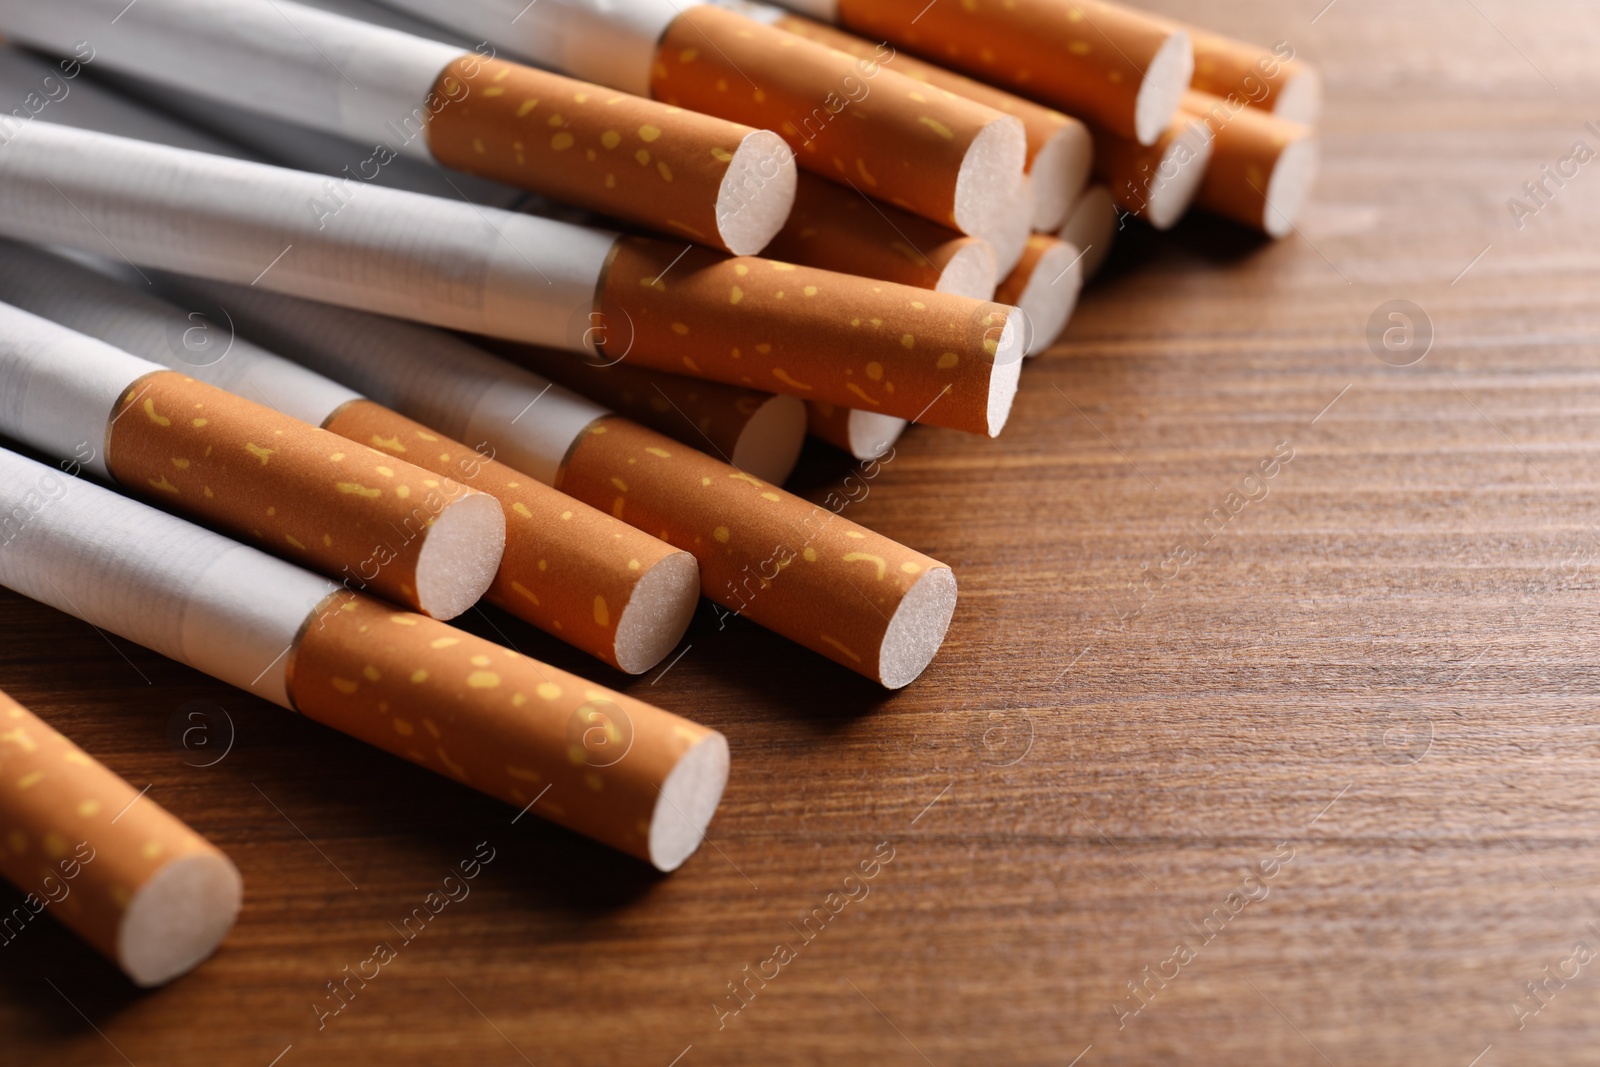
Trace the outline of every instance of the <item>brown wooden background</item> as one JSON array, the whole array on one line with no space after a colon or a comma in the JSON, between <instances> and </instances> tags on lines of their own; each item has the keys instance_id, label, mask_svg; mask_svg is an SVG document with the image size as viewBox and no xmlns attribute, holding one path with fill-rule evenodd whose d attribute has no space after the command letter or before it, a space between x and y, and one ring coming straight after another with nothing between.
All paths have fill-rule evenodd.
<instances>
[{"instance_id":1,"label":"brown wooden background","mask_svg":"<svg viewBox=\"0 0 1600 1067\"><path fill-rule=\"evenodd\" d=\"M1593 1063L1600 1045L1600 958L1548 993L1520 1030L1512 1007L1582 942L1600 954L1600 729L1600 526L1600 161L1590 164L1519 232L1505 201L1581 138L1598 150L1600 10L1580 0L1334 0L1278 2L1163 2L1164 9L1242 36L1289 40L1329 74L1324 176L1298 235L1271 247L1199 220L1162 239L1130 233L1056 349L1029 367L1010 427L998 442L917 429L848 515L955 565L963 595L946 647L924 679L893 697L752 627L699 620L676 667L632 682L631 691L728 733L736 771L706 848L669 878L447 783L9 594L0 595L0 684L230 852L247 879L244 915L218 956L168 988L141 994L62 929L40 921L0 954L0 1062L79 1064L674 1064L1438 1064ZM482 840L497 850L484 874L319 1032L313 1005ZM1126 583L1153 568L1257 461L1288 440L1295 458L1140 614L1119 621ZM894 860L720 1030L718 1000L885 840ZM1294 858L1137 1013L1125 982L1144 980L1274 850ZM1420 304L1437 334L1427 358L1406 369L1380 363L1364 340L1372 311L1393 298ZM233 748L211 768L229 730L214 710L210 749L174 747L168 735L198 700L227 712ZM597 669L524 625L492 618L517 647L576 669ZM824 493L848 467L817 452L795 484Z\"/></svg>"}]
</instances>

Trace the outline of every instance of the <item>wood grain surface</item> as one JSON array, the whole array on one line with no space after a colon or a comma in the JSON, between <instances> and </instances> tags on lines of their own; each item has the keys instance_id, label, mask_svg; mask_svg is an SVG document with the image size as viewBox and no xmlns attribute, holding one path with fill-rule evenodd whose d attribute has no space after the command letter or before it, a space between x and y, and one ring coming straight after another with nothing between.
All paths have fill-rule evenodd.
<instances>
[{"instance_id":1,"label":"wood grain surface","mask_svg":"<svg viewBox=\"0 0 1600 1067\"><path fill-rule=\"evenodd\" d=\"M1505 202L1581 140L1600 150L1599 8L1580 2L1166 0L1164 11L1257 40L1287 39L1328 74L1324 173L1298 233L1273 246L1202 219L1161 238L1130 230L1057 347L1027 367L1011 424L997 442L919 427L845 514L954 565L962 597L945 649L922 680L893 696L750 625L699 618L672 668L625 681L494 610L465 620L474 629L723 730L733 743L734 775L706 847L670 878L510 809L8 593L0 596L0 684L225 849L246 877L243 917L217 956L168 988L142 993L60 927L41 920L0 951L0 1062L8 1064L818 1064L1546 1064L1594 1062L1600 1038L1600 581L1600 161L1588 164L1518 229ZM1434 335L1424 359L1403 368L1379 360L1368 345L1369 319L1391 300L1414 301ZM407 944L396 929L481 841L494 851L481 876ZM334 1016L330 989L385 940L399 950ZM850 469L818 449L794 482L820 500Z\"/></svg>"}]
</instances>

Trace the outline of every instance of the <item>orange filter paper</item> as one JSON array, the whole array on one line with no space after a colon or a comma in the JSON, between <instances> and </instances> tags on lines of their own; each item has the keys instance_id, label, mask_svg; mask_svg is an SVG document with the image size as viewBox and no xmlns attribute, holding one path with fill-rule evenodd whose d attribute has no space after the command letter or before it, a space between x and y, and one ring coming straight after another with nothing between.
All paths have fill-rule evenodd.
<instances>
[{"instance_id":1,"label":"orange filter paper","mask_svg":"<svg viewBox=\"0 0 1600 1067\"><path fill-rule=\"evenodd\" d=\"M396 602L418 607L416 565L430 526L445 507L476 492L415 466L172 371L157 371L141 377L126 391L108 429L106 464L120 485L157 504L198 517L207 524L312 569L360 587L366 584Z\"/></svg>"},{"instance_id":2,"label":"orange filter paper","mask_svg":"<svg viewBox=\"0 0 1600 1067\"><path fill-rule=\"evenodd\" d=\"M1086 141L1090 135L1083 122L1051 108L910 55L898 54L889 62L892 70L939 90L960 96L1019 119L1023 125L1027 140L1027 167L1031 170L1035 157L1042 147L1065 130ZM775 26L860 59L875 58L880 45L857 35L793 14L779 18ZM1081 188L1088 175L1086 167L1071 185L1069 200Z\"/></svg>"},{"instance_id":3,"label":"orange filter paper","mask_svg":"<svg viewBox=\"0 0 1600 1067\"><path fill-rule=\"evenodd\" d=\"M1014 368L995 367L999 343L1012 310L1002 305L753 257L732 257L641 238L624 238L617 243L602 292L608 359L627 359L663 370L856 407L978 433L998 433L990 413L992 388L1014 380Z\"/></svg>"},{"instance_id":4,"label":"orange filter paper","mask_svg":"<svg viewBox=\"0 0 1600 1067\"><path fill-rule=\"evenodd\" d=\"M144 985L170 976L146 976L127 966L123 925L138 891L170 865L208 861L223 883L232 882L231 896L237 908L239 873L219 850L40 719L0 692L0 874L29 894L24 904L7 916L2 930L6 941L22 932L15 924L19 911L31 916L47 910Z\"/></svg>"},{"instance_id":5,"label":"orange filter paper","mask_svg":"<svg viewBox=\"0 0 1600 1067\"><path fill-rule=\"evenodd\" d=\"M507 537L501 564L487 597L496 605L622 670L635 668L618 662L618 621L641 579L662 561L683 554L657 540L519 472L373 402L359 399L343 406L324 424L329 431L439 474L456 477L499 499L506 511Z\"/></svg>"},{"instance_id":6,"label":"orange filter paper","mask_svg":"<svg viewBox=\"0 0 1600 1067\"><path fill-rule=\"evenodd\" d=\"M795 203L786 224L764 251L765 258L928 289L936 288L953 260L965 256L988 262L992 282L994 253L985 241L962 234L892 206L873 202L857 191L803 174L797 184Z\"/></svg>"},{"instance_id":7,"label":"orange filter paper","mask_svg":"<svg viewBox=\"0 0 1600 1067\"><path fill-rule=\"evenodd\" d=\"M872 195L947 226L972 232L955 217L957 179L969 149L983 130L1002 115L972 101L944 97L882 65L894 55L887 47L876 61L860 60L727 10L701 4L675 18L661 41L652 75L652 94L658 99L778 133L794 149L798 166L837 182L852 184Z\"/></svg>"},{"instance_id":8,"label":"orange filter paper","mask_svg":"<svg viewBox=\"0 0 1600 1067\"><path fill-rule=\"evenodd\" d=\"M1197 197L1199 206L1277 237L1287 228L1303 202L1303 189L1288 203L1269 205L1268 196L1276 166L1289 148L1314 136L1312 128L1283 120L1275 115L1206 93L1190 92L1184 98L1182 111L1204 122L1212 135L1213 152ZM1300 147L1314 150L1314 145L1306 144Z\"/></svg>"},{"instance_id":9,"label":"orange filter paper","mask_svg":"<svg viewBox=\"0 0 1600 1067\"><path fill-rule=\"evenodd\" d=\"M883 682L879 654L898 607L915 582L931 570L949 570L943 564L769 484L615 416L595 423L569 456L559 482L561 489L694 554L700 562L703 593L714 602L868 677Z\"/></svg>"},{"instance_id":10,"label":"orange filter paper","mask_svg":"<svg viewBox=\"0 0 1600 1067\"><path fill-rule=\"evenodd\" d=\"M430 117L427 136L432 153L443 164L718 247L724 247L716 211L724 177L743 139L754 131L749 127L509 62L467 54L442 71L437 93L453 102Z\"/></svg>"},{"instance_id":11,"label":"orange filter paper","mask_svg":"<svg viewBox=\"0 0 1600 1067\"><path fill-rule=\"evenodd\" d=\"M1075 116L1130 138L1136 137L1136 105L1145 70L1174 31L1151 15L1097 0L964 0L929 4L926 0L839 0L839 22L856 33L894 43L982 79L1061 108Z\"/></svg>"},{"instance_id":12,"label":"orange filter paper","mask_svg":"<svg viewBox=\"0 0 1600 1067\"><path fill-rule=\"evenodd\" d=\"M648 861L651 820L667 776L691 748L721 739L717 732L429 618L392 608L363 595L337 594L348 598L312 619L292 655L288 690L297 710L312 719L517 806Z\"/></svg>"}]
</instances>

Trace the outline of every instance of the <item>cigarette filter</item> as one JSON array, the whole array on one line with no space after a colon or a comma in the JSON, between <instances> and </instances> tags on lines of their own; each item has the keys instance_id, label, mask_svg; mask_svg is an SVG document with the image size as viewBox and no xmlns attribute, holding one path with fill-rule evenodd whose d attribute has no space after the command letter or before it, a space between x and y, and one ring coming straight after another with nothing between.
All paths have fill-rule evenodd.
<instances>
[{"instance_id":1,"label":"cigarette filter","mask_svg":"<svg viewBox=\"0 0 1600 1067\"><path fill-rule=\"evenodd\" d=\"M808 433L845 451L858 460L874 460L887 453L908 425L906 420L838 406L813 400L807 404Z\"/></svg>"},{"instance_id":2,"label":"cigarette filter","mask_svg":"<svg viewBox=\"0 0 1600 1067\"><path fill-rule=\"evenodd\" d=\"M689 446L718 456L733 466L766 481L782 485L798 460L806 431L805 403L792 396L768 393L629 365L626 360L611 364L579 358L555 350L490 341L488 349L597 402L626 417Z\"/></svg>"},{"instance_id":3,"label":"cigarette filter","mask_svg":"<svg viewBox=\"0 0 1600 1067\"><path fill-rule=\"evenodd\" d=\"M150 293L120 283L82 265L16 242L0 242L0 300L243 396L255 396L285 414L431 472L463 482L500 500L506 521L506 549L486 597L513 614L631 674L651 668L678 643L698 603L698 572L693 557L591 508L452 439L362 398L360 394L252 344L198 311L187 312Z\"/></svg>"},{"instance_id":4,"label":"cigarette filter","mask_svg":"<svg viewBox=\"0 0 1600 1067\"><path fill-rule=\"evenodd\" d=\"M788 220L766 250L770 259L986 300L992 297L998 278L994 247L982 239L964 235L889 205L870 200L865 194L804 174L797 184L795 203Z\"/></svg>"},{"instance_id":5,"label":"cigarette filter","mask_svg":"<svg viewBox=\"0 0 1600 1067\"><path fill-rule=\"evenodd\" d=\"M1056 230L1065 222L1066 212L1088 180L1092 156L1092 139L1085 123L1048 107L902 52L892 59L892 69L938 91L963 97L1019 119L1023 123L1026 139L1025 169L1032 182L1034 197L1033 229L1044 231ZM753 4L734 8L861 60L876 56L879 44L829 25L763 5Z\"/></svg>"},{"instance_id":6,"label":"cigarette filter","mask_svg":"<svg viewBox=\"0 0 1600 1067\"><path fill-rule=\"evenodd\" d=\"M1021 325L1015 308L768 260L728 257L628 236L618 242L600 301L607 332L602 351L615 360L630 352L640 362L662 369L778 391L994 436L1002 429L1017 388Z\"/></svg>"},{"instance_id":7,"label":"cigarette filter","mask_svg":"<svg viewBox=\"0 0 1600 1067\"><path fill-rule=\"evenodd\" d=\"M1306 202L1319 167L1320 156L1317 139L1311 129L1239 102L1193 91L1184 97L1183 110L1208 128L1213 150L1196 198L1200 206L1278 238L1289 233Z\"/></svg>"},{"instance_id":8,"label":"cigarette filter","mask_svg":"<svg viewBox=\"0 0 1600 1067\"><path fill-rule=\"evenodd\" d=\"M1053 344L1064 329L1075 305L1083 282L1080 267L1081 256L1077 248L1055 237L1035 233L1030 237L1020 263L1002 283L996 297L1016 306L1024 312L1028 325L1028 356L1035 356Z\"/></svg>"},{"instance_id":9,"label":"cigarette filter","mask_svg":"<svg viewBox=\"0 0 1600 1067\"><path fill-rule=\"evenodd\" d=\"M428 618L354 593L290 564L112 492L0 450L0 515L4 524L0 584L156 651L670 871L697 847L726 782L729 750L720 734Z\"/></svg>"},{"instance_id":10,"label":"cigarette filter","mask_svg":"<svg viewBox=\"0 0 1600 1067\"><path fill-rule=\"evenodd\" d=\"M1018 120L968 100L937 96L881 64L893 54L887 48L877 63L857 60L742 15L705 4L682 7L670 0L563 0L518 12L505 0L461 0L446 12L430 0L387 0L391 5L473 35L571 74L677 105L776 133L795 151L797 165L834 181L853 183L879 198L971 235L984 236L1004 204L995 197L1009 189L1022 169L1026 152L1025 136Z\"/></svg>"},{"instance_id":11,"label":"cigarette filter","mask_svg":"<svg viewBox=\"0 0 1600 1067\"><path fill-rule=\"evenodd\" d=\"M279 413L8 305L0 305L0 430L43 451L112 479L132 493L195 516L279 554L437 616L452 617L470 607L489 586L503 551L505 520L493 498Z\"/></svg>"},{"instance_id":12,"label":"cigarette filter","mask_svg":"<svg viewBox=\"0 0 1600 1067\"><path fill-rule=\"evenodd\" d=\"M1095 172L1121 207L1162 231L1173 227L1196 199L1213 153L1213 141L1204 124L1190 114L1181 111L1153 143L1147 144L1098 130L1095 139Z\"/></svg>"},{"instance_id":13,"label":"cigarette filter","mask_svg":"<svg viewBox=\"0 0 1600 1067\"><path fill-rule=\"evenodd\" d=\"M241 329L262 343L455 436L485 442L501 460L696 556L704 596L893 689L916 678L937 651L955 606L955 579L948 567L837 516L842 501L816 507L764 481L588 403L526 370L494 358L451 335L401 322L239 287L206 286Z\"/></svg>"},{"instance_id":14,"label":"cigarette filter","mask_svg":"<svg viewBox=\"0 0 1600 1067\"><path fill-rule=\"evenodd\" d=\"M1314 124L1319 117L1322 103L1321 78L1316 68L1293 57L1293 50L1283 41L1269 49L1191 26L1185 28L1191 37L1195 60L1193 89L1225 98L1232 96L1254 107L1268 111L1287 121L1308 125Z\"/></svg>"},{"instance_id":15,"label":"cigarette filter","mask_svg":"<svg viewBox=\"0 0 1600 1067\"><path fill-rule=\"evenodd\" d=\"M471 51L459 47L284 0L268 4L244 0L145 0L131 7L108 0L64 0L46 6L22 0L0 0L0 30L17 40L65 52L81 41L85 25L102 27L92 36L96 64L355 140L379 151L309 208L320 221L399 155L438 162L735 252L758 252L783 221L793 195L793 155L777 135Z\"/></svg>"},{"instance_id":16,"label":"cigarette filter","mask_svg":"<svg viewBox=\"0 0 1600 1067\"><path fill-rule=\"evenodd\" d=\"M1099 270L1114 243L1120 224L1120 212L1107 186L1097 184L1090 186L1072 207L1066 223L1056 237L1079 249L1083 257L1079 265L1084 282L1091 280Z\"/></svg>"},{"instance_id":17,"label":"cigarette filter","mask_svg":"<svg viewBox=\"0 0 1600 1067\"><path fill-rule=\"evenodd\" d=\"M920 0L789 0L784 6L840 25L863 36L889 41L945 65L1052 105L1090 123L1145 144L1151 143L1168 124L1193 73L1193 52L1186 32L1150 14L1099 0L984 0L927 6Z\"/></svg>"},{"instance_id":18,"label":"cigarette filter","mask_svg":"<svg viewBox=\"0 0 1600 1067\"><path fill-rule=\"evenodd\" d=\"M26 922L45 909L118 965L138 986L156 986L185 973L211 954L235 922L240 907L242 886L239 872L225 854L29 711L0 691L0 873L28 895L3 923L9 941L14 917Z\"/></svg>"},{"instance_id":19,"label":"cigarette filter","mask_svg":"<svg viewBox=\"0 0 1600 1067\"><path fill-rule=\"evenodd\" d=\"M861 403L901 417L925 416L930 422L992 434L999 431L1014 394L1021 339L1006 307L892 286L803 267L783 284L766 284L789 265L729 257L635 237L613 255L616 233L394 190L369 186L320 227L305 208L326 179L297 172L32 122L0 152L0 231L37 242L64 244L141 263L526 342L591 352L599 343L592 317L603 279L608 343L637 326L627 357L642 365L839 403ZM873 364L896 389L867 400L846 387L852 378L872 383ZM728 344L696 372L686 364L712 338ZM933 408L919 386L934 382L953 387ZM693 342L677 328L700 330Z\"/></svg>"}]
</instances>

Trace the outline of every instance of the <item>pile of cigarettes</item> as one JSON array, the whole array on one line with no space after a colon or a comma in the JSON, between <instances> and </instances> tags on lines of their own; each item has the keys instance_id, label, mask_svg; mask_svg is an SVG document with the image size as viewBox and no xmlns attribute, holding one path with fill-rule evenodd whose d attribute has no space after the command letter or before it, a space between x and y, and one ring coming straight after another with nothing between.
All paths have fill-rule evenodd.
<instances>
[{"instance_id":1,"label":"pile of cigarettes","mask_svg":"<svg viewBox=\"0 0 1600 1067\"><path fill-rule=\"evenodd\" d=\"M808 434L870 465L913 421L992 438L1006 425L1026 358L1050 348L1128 218L1165 230L1195 206L1276 239L1291 231L1315 177L1320 80L1285 44L1261 48L1102 0L724 0L682 7L671 0L307 0L0 0L0 584L669 872L697 849L727 783L730 750L723 734L449 625L482 598L628 676L650 671L677 649L703 598L891 690L913 683L937 654L958 601L949 566L783 489ZM237 917L242 881L230 859L39 719L0 694L0 871L41 905L65 876L74 894L55 914L143 986L164 983L210 955Z\"/></svg>"}]
</instances>

